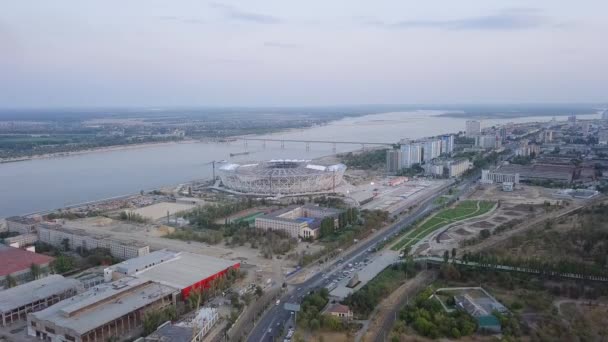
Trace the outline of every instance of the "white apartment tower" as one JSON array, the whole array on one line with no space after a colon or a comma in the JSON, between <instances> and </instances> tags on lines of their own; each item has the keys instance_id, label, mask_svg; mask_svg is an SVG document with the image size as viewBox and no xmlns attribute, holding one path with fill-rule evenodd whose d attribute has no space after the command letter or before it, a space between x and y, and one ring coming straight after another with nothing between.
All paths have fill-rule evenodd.
<instances>
[{"instance_id":1,"label":"white apartment tower","mask_svg":"<svg viewBox=\"0 0 608 342\"><path fill-rule=\"evenodd\" d=\"M412 167L412 165L421 163L422 153L422 147L418 144L407 143L401 146L401 168L408 168Z\"/></svg>"}]
</instances>

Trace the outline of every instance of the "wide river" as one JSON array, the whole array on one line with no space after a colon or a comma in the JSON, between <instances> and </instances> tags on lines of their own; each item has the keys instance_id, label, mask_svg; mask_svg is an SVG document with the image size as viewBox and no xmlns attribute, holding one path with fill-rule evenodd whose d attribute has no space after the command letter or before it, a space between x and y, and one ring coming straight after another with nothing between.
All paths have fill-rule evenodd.
<instances>
[{"instance_id":1,"label":"wide river","mask_svg":"<svg viewBox=\"0 0 608 342\"><path fill-rule=\"evenodd\" d=\"M54 209L70 205L138 192L143 189L151 189L198 179L211 177L212 168L209 162L213 160L227 160L239 162L277 158L296 159L309 159L333 154L332 146L328 144L312 144L308 152L303 143L286 143L282 149L279 142L267 142L265 149L260 142L251 141L246 148L242 142L234 142L227 144L203 143L179 143L164 145L155 145L104 152L95 152L69 156L0 164L0 217L4 217ZM266 135L262 137L281 139L299 139L341 141L396 142L402 138L419 138L464 130L466 119L437 117L440 112L416 111L378 114L338 120L323 126ZM517 122L548 121L551 117L525 117L516 119L498 119L482 121L482 127L488 127L498 123ZM359 149L361 145L337 145L337 153ZM246 150L251 154L231 158L229 154ZM598 114L577 116L585 119L598 118Z\"/></svg>"}]
</instances>

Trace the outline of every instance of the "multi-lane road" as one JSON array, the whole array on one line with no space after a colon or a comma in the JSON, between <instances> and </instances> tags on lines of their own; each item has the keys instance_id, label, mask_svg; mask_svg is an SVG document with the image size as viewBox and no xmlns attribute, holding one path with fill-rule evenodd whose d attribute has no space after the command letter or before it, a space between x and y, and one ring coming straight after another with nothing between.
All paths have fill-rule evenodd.
<instances>
[{"instance_id":1,"label":"multi-lane road","mask_svg":"<svg viewBox=\"0 0 608 342\"><path fill-rule=\"evenodd\" d=\"M290 320L292 313L284 308L283 303L299 303L304 295L315 289L320 288L325 278L338 271L340 268L329 266L327 273L318 273L312 276L297 286L297 287L286 292L280 300L280 304L274 306L265 313L260 319L250 334L247 340L251 342L272 341L281 336L281 327L284 327ZM415 221L436 209L435 199L444 194L448 190L444 190L428 198L417 207L412 214L402 218L397 222L382 230L373 237L361 242L351 250L344 253L340 259L343 264L353 263L364 257L365 253L373 246L397 233L404 228L409 226ZM470 187L477 179L478 175L465 180L459 184L456 194L461 195L468 191ZM333 264L338 263L338 260L334 260Z\"/></svg>"}]
</instances>

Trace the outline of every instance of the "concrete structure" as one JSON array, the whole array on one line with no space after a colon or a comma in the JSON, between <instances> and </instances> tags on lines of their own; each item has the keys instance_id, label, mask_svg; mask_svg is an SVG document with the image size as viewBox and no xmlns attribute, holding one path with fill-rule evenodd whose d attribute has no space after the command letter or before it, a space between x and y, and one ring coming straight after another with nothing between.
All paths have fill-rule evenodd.
<instances>
[{"instance_id":1,"label":"concrete structure","mask_svg":"<svg viewBox=\"0 0 608 342\"><path fill-rule=\"evenodd\" d=\"M14 216L5 219L8 231L13 232L17 232L20 234L28 234L36 232L36 225L39 221L35 219L26 217Z\"/></svg>"},{"instance_id":2,"label":"concrete structure","mask_svg":"<svg viewBox=\"0 0 608 342\"><path fill-rule=\"evenodd\" d=\"M511 164L509 165L504 165L495 171L496 173L515 174L519 174L519 179L523 181L550 181L564 183L571 183L574 178L576 167L572 165L536 164L528 165L521 165ZM508 182L512 180L504 180ZM515 182L513 183L517 184L519 183Z\"/></svg>"},{"instance_id":3,"label":"concrete structure","mask_svg":"<svg viewBox=\"0 0 608 342\"><path fill-rule=\"evenodd\" d=\"M14 247L18 248L34 244L38 241L38 235L34 233L31 233L27 234L21 234L16 236L10 237L4 239L4 244Z\"/></svg>"},{"instance_id":4,"label":"concrete structure","mask_svg":"<svg viewBox=\"0 0 608 342\"><path fill-rule=\"evenodd\" d=\"M81 289L80 284L77 280L71 279L67 279L60 275L52 275L21 285L0 292L0 323L5 326L20 320L25 320L28 313L35 312L46 308L60 301L75 295Z\"/></svg>"},{"instance_id":5,"label":"concrete structure","mask_svg":"<svg viewBox=\"0 0 608 342\"><path fill-rule=\"evenodd\" d=\"M344 211L337 209L321 207L309 204L302 206L291 206L260 217L256 217L255 222L255 228L265 230L278 230L283 231L294 238L300 237L313 239L318 237L318 232L321 221L325 218L330 217L334 219L334 226L338 228L338 217Z\"/></svg>"},{"instance_id":6,"label":"concrete structure","mask_svg":"<svg viewBox=\"0 0 608 342\"><path fill-rule=\"evenodd\" d=\"M424 165L425 173L426 174L432 176L443 177L444 173L444 163L440 163L434 164L436 163L429 162Z\"/></svg>"},{"instance_id":7,"label":"concrete structure","mask_svg":"<svg viewBox=\"0 0 608 342\"><path fill-rule=\"evenodd\" d=\"M448 176L452 178L453 177L459 177L471 168L472 164L469 160L463 159L464 160L459 160L449 161L447 164L448 172Z\"/></svg>"},{"instance_id":8,"label":"concrete structure","mask_svg":"<svg viewBox=\"0 0 608 342\"><path fill-rule=\"evenodd\" d=\"M202 342L204 337L219 320L219 314L217 310L213 308L201 308L195 317L191 320L183 321L173 324L169 321L159 326L155 332L143 339L146 342Z\"/></svg>"},{"instance_id":9,"label":"concrete structure","mask_svg":"<svg viewBox=\"0 0 608 342\"><path fill-rule=\"evenodd\" d=\"M58 224L41 223L37 225L39 241L58 247L63 247L65 239L67 240L70 249L82 248L86 250L90 250L98 248L108 249L113 257L123 259L129 259L145 255L150 252L149 246L137 241L121 241L110 238L110 235L92 234L83 229L73 228L68 228Z\"/></svg>"},{"instance_id":10,"label":"concrete structure","mask_svg":"<svg viewBox=\"0 0 608 342\"><path fill-rule=\"evenodd\" d=\"M399 171L402 167L402 154L401 150L389 149L386 154L386 168L387 172L391 173L395 173Z\"/></svg>"},{"instance_id":11,"label":"concrete structure","mask_svg":"<svg viewBox=\"0 0 608 342\"><path fill-rule=\"evenodd\" d=\"M487 170L482 170L482 174L480 182L485 184L500 183L509 182L515 184L519 184L520 180L519 173L513 173L501 172L497 170L493 171Z\"/></svg>"},{"instance_id":12,"label":"concrete structure","mask_svg":"<svg viewBox=\"0 0 608 342\"><path fill-rule=\"evenodd\" d=\"M186 300L192 290L201 288L202 289L208 288L213 280L225 276L230 269L239 269L240 263L228 260L203 255L184 252L176 252L165 250L160 250L141 257L128 260L113 266L109 268L112 273L111 277L115 280L126 276L130 276L145 280L148 280L175 288L181 291L181 299Z\"/></svg>"},{"instance_id":13,"label":"concrete structure","mask_svg":"<svg viewBox=\"0 0 608 342\"><path fill-rule=\"evenodd\" d=\"M445 136L441 136L441 154L450 154L453 152L454 148L454 135L443 135Z\"/></svg>"},{"instance_id":14,"label":"concrete structure","mask_svg":"<svg viewBox=\"0 0 608 342\"><path fill-rule=\"evenodd\" d=\"M528 157L529 156L538 156L540 153L540 146L535 144L528 144L520 147L515 150L515 155Z\"/></svg>"},{"instance_id":15,"label":"concrete structure","mask_svg":"<svg viewBox=\"0 0 608 342\"><path fill-rule=\"evenodd\" d=\"M7 276L12 277L16 284L22 284L33 280L33 277L31 273L31 267L33 264L37 265L40 270L40 276L44 276L49 273L49 265L55 258L44 255L12 247L6 246L0 244L0 288L8 287Z\"/></svg>"},{"instance_id":16,"label":"concrete structure","mask_svg":"<svg viewBox=\"0 0 608 342\"><path fill-rule=\"evenodd\" d=\"M465 133L466 137L475 137L481 135L481 122L476 120L467 120L466 123Z\"/></svg>"},{"instance_id":17,"label":"concrete structure","mask_svg":"<svg viewBox=\"0 0 608 342\"><path fill-rule=\"evenodd\" d=\"M476 145L482 148L486 149L490 149L499 148L500 146L500 140L494 135L481 135L476 137Z\"/></svg>"},{"instance_id":18,"label":"concrete structure","mask_svg":"<svg viewBox=\"0 0 608 342\"><path fill-rule=\"evenodd\" d=\"M270 160L270 161L244 165L234 164L225 164L218 169L218 173L223 185L229 189L244 193L270 196L315 193L333 191L341 183L346 167L343 163L329 166L325 166L310 164L305 160Z\"/></svg>"},{"instance_id":19,"label":"concrete structure","mask_svg":"<svg viewBox=\"0 0 608 342\"><path fill-rule=\"evenodd\" d=\"M551 143L553 140L553 131L551 130L547 130L543 132L543 142L546 143Z\"/></svg>"},{"instance_id":20,"label":"concrete structure","mask_svg":"<svg viewBox=\"0 0 608 342\"><path fill-rule=\"evenodd\" d=\"M440 156L441 152L441 140L428 140L423 142L423 159L426 163L427 162Z\"/></svg>"},{"instance_id":21,"label":"concrete structure","mask_svg":"<svg viewBox=\"0 0 608 342\"><path fill-rule=\"evenodd\" d=\"M333 303L335 304L328 303L328 304L324 311L323 312L324 314L328 314L348 321L353 319L353 313L348 306L340 304L341 303Z\"/></svg>"},{"instance_id":22,"label":"concrete structure","mask_svg":"<svg viewBox=\"0 0 608 342\"><path fill-rule=\"evenodd\" d=\"M146 313L167 308L176 304L177 289L161 284L146 280L128 277L111 283L102 284L45 309L28 315L28 334L42 340L54 342L66 341L75 342L106 341L113 339L120 341L130 340L140 334Z\"/></svg>"},{"instance_id":23,"label":"concrete structure","mask_svg":"<svg viewBox=\"0 0 608 342\"><path fill-rule=\"evenodd\" d=\"M608 145L608 130L600 130L599 134L598 135L598 144L603 145Z\"/></svg>"},{"instance_id":24,"label":"concrete structure","mask_svg":"<svg viewBox=\"0 0 608 342\"><path fill-rule=\"evenodd\" d=\"M506 192L512 192L514 189L514 183L512 182L503 182L502 185L502 190Z\"/></svg>"},{"instance_id":25,"label":"concrete structure","mask_svg":"<svg viewBox=\"0 0 608 342\"><path fill-rule=\"evenodd\" d=\"M420 144L407 142L407 143L401 145L400 149L402 154L401 161L402 162L401 167L404 168L411 168L415 164L420 164L422 161L422 147Z\"/></svg>"}]
</instances>

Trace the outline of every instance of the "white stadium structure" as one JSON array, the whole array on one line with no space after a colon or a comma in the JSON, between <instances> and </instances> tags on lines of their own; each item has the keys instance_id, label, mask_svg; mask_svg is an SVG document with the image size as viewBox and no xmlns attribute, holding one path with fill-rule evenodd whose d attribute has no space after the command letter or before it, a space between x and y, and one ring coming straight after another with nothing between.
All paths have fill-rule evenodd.
<instances>
[{"instance_id":1,"label":"white stadium structure","mask_svg":"<svg viewBox=\"0 0 608 342\"><path fill-rule=\"evenodd\" d=\"M311 164L306 160L271 160L263 162L243 165L231 163L223 165L219 168L218 173L224 187L237 192L252 194L273 196L278 195L292 195L333 191L342 180L346 168L344 164L325 166Z\"/></svg>"}]
</instances>

